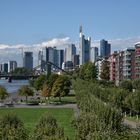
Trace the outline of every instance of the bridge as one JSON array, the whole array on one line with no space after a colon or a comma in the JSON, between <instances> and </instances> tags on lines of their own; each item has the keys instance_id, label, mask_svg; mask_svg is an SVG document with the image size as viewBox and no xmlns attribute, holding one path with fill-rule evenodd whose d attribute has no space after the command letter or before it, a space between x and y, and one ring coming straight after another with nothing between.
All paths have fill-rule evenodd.
<instances>
[{"instance_id":1,"label":"bridge","mask_svg":"<svg viewBox=\"0 0 140 140\"><path fill-rule=\"evenodd\" d=\"M35 67L34 67L32 71L33 71L33 73L29 75L24 74L26 75L18 75L14 74L16 75L8 74L0 74L0 78L2 78L9 79L9 83L12 79L32 79L30 78L34 79L38 77L39 77L39 76L41 73L40 74L36 73L37 69L41 67L42 65L45 66L46 66L46 75L49 76L52 72L52 66L61 71L69 75L72 75L70 73L64 70L55 64L51 62L47 61L44 61L42 64Z\"/></svg>"}]
</instances>

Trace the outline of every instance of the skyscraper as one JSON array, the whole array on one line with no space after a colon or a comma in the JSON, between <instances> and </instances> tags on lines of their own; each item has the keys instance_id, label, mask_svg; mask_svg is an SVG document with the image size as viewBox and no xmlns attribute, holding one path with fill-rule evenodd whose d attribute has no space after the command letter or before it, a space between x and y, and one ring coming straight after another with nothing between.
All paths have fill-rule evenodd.
<instances>
[{"instance_id":1,"label":"skyscraper","mask_svg":"<svg viewBox=\"0 0 140 140\"><path fill-rule=\"evenodd\" d=\"M90 52L91 54L90 55L90 59L92 63L93 61L93 63L97 60L98 56L98 48L96 47L92 47Z\"/></svg>"},{"instance_id":2,"label":"skyscraper","mask_svg":"<svg viewBox=\"0 0 140 140\"><path fill-rule=\"evenodd\" d=\"M57 50L57 48L55 47L47 47L46 50L46 61L47 61L51 62L60 67L62 67L62 63L64 62L64 50Z\"/></svg>"},{"instance_id":3,"label":"skyscraper","mask_svg":"<svg viewBox=\"0 0 140 140\"><path fill-rule=\"evenodd\" d=\"M10 72L16 69L17 67L17 62L15 61L8 61L8 72Z\"/></svg>"},{"instance_id":4,"label":"skyscraper","mask_svg":"<svg viewBox=\"0 0 140 140\"><path fill-rule=\"evenodd\" d=\"M57 66L61 68L62 68L62 64L64 61L64 50L57 50Z\"/></svg>"},{"instance_id":5,"label":"skyscraper","mask_svg":"<svg viewBox=\"0 0 140 140\"><path fill-rule=\"evenodd\" d=\"M23 58L24 62L23 60L24 64L23 62L24 65L23 66L28 69L33 69L33 52L24 52L24 57Z\"/></svg>"},{"instance_id":6,"label":"skyscraper","mask_svg":"<svg viewBox=\"0 0 140 140\"><path fill-rule=\"evenodd\" d=\"M79 45L80 51L79 55L80 59L80 65L82 65L87 62L90 61L90 52L91 42L91 38L90 37L87 39L86 40L82 30L82 26L80 26L80 44Z\"/></svg>"},{"instance_id":7,"label":"skyscraper","mask_svg":"<svg viewBox=\"0 0 140 140\"><path fill-rule=\"evenodd\" d=\"M72 61L73 56L76 55L76 49L75 44L69 44L67 48L65 50L65 62L68 61Z\"/></svg>"},{"instance_id":8,"label":"skyscraper","mask_svg":"<svg viewBox=\"0 0 140 140\"><path fill-rule=\"evenodd\" d=\"M103 39L100 41L100 57L102 58L109 57L109 56L111 52L111 44L107 43L109 42Z\"/></svg>"}]
</instances>

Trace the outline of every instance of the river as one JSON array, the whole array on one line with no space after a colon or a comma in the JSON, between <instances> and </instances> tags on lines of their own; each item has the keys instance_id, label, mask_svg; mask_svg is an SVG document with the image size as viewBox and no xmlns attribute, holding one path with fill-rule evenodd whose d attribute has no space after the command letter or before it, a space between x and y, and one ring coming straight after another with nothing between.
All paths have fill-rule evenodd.
<instances>
[{"instance_id":1,"label":"river","mask_svg":"<svg viewBox=\"0 0 140 140\"><path fill-rule=\"evenodd\" d=\"M4 86L7 90L8 93L13 93L17 92L20 87L24 85L28 85L29 83L29 81L27 80L12 80L12 82L10 83L6 80L4 80L0 79L0 85Z\"/></svg>"}]
</instances>

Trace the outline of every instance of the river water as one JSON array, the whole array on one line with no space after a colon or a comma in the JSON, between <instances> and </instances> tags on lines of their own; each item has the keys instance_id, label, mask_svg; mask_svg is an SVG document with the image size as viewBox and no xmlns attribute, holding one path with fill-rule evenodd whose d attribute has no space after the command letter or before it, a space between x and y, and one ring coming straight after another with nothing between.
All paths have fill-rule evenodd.
<instances>
[{"instance_id":1,"label":"river water","mask_svg":"<svg viewBox=\"0 0 140 140\"><path fill-rule=\"evenodd\" d=\"M4 80L0 79L0 85L4 86L7 90L8 93L13 93L17 92L20 87L24 85L28 85L29 83L29 81L27 80L12 80L11 84L10 82L9 84L8 80Z\"/></svg>"}]
</instances>

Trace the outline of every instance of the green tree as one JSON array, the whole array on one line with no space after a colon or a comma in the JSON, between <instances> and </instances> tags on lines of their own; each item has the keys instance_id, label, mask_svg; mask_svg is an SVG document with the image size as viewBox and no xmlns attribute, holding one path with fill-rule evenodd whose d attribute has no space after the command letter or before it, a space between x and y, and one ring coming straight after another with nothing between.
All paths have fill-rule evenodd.
<instances>
[{"instance_id":1,"label":"green tree","mask_svg":"<svg viewBox=\"0 0 140 140\"><path fill-rule=\"evenodd\" d=\"M24 85L26 86L22 86L18 91L18 94L21 96L25 96L26 98L26 104L28 100L28 96L33 96L34 95L34 91L27 85Z\"/></svg>"},{"instance_id":2,"label":"green tree","mask_svg":"<svg viewBox=\"0 0 140 140\"><path fill-rule=\"evenodd\" d=\"M81 79L90 80L95 80L97 77L97 69L95 65L95 63L89 62L86 63L79 68L81 69L77 72L79 72L79 76Z\"/></svg>"},{"instance_id":3,"label":"green tree","mask_svg":"<svg viewBox=\"0 0 140 140\"><path fill-rule=\"evenodd\" d=\"M54 83L58 77L58 75L56 74L51 74L47 80L46 81L43 87L42 92L42 96L44 96L46 100L46 97L48 97L48 100L51 95L52 88Z\"/></svg>"},{"instance_id":4,"label":"green tree","mask_svg":"<svg viewBox=\"0 0 140 140\"><path fill-rule=\"evenodd\" d=\"M3 115L0 119L0 139L3 140L28 140L28 135L27 131L24 127L24 125L22 121L18 118L16 114L10 113L8 114Z\"/></svg>"},{"instance_id":5,"label":"green tree","mask_svg":"<svg viewBox=\"0 0 140 140\"><path fill-rule=\"evenodd\" d=\"M101 71L100 78L103 80L109 81L110 77L110 65L109 61L105 59L105 60L102 61L101 66Z\"/></svg>"},{"instance_id":6,"label":"green tree","mask_svg":"<svg viewBox=\"0 0 140 140\"><path fill-rule=\"evenodd\" d=\"M60 102L61 101L61 97L68 95L70 89L71 83L70 79L66 76L64 75L62 75L58 77L54 83L52 89L51 95L54 97L59 97Z\"/></svg>"},{"instance_id":7,"label":"green tree","mask_svg":"<svg viewBox=\"0 0 140 140\"><path fill-rule=\"evenodd\" d=\"M6 99L8 96L8 94L6 90L3 86L0 86L0 99L1 101Z\"/></svg>"},{"instance_id":8,"label":"green tree","mask_svg":"<svg viewBox=\"0 0 140 140\"><path fill-rule=\"evenodd\" d=\"M140 88L140 79L135 79L132 83L134 89L139 90Z\"/></svg>"},{"instance_id":9,"label":"green tree","mask_svg":"<svg viewBox=\"0 0 140 140\"><path fill-rule=\"evenodd\" d=\"M53 116L46 114L44 115L40 118L39 122L36 126L36 128L34 132L34 139L37 140L65 140L64 133L64 132L63 128L59 127L56 120Z\"/></svg>"},{"instance_id":10,"label":"green tree","mask_svg":"<svg viewBox=\"0 0 140 140\"><path fill-rule=\"evenodd\" d=\"M47 79L47 76L45 75L40 75L34 82L34 86L36 90L42 90L43 88L43 86Z\"/></svg>"},{"instance_id":11,"label":"green tree","mask_svg":"<svg viewBox=\"0 0 140 140\"><path fill-rule=\"evenodd\" d=\"M30 70L26 68L22 67L19 67L17 68L13 71L12 72L13 75L28 75L32 74L32 70Z\"/></svg>"},{"instance_id":12,"label":"green tree","mask_svg":"<svg viewBox=\"0 0 140 140\"><path fill-rule=\"evenodd\" d=\"M131 92L133 88L132 83L132 81L128 80L124 80L120 82L120 87L123 89L127 90Z\"/></svg>"}]
</instances>

